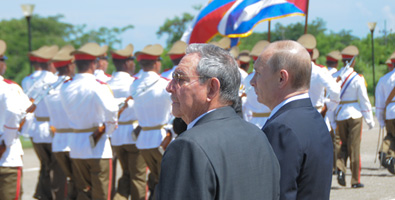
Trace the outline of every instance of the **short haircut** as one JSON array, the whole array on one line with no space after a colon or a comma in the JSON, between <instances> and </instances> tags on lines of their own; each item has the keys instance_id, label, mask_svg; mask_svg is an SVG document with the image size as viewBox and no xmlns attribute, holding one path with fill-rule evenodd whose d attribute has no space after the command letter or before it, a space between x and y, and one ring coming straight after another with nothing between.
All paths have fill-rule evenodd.
<instances>
[{"instance_id":1,"label":"short haircut","mask_svg":"<svg viewBox=\"0 0 395 200\"><path fill-rule=\"evenodd\" d=\"M85 72L89 69L89 65L93 62L96 62L96 60L76 60L75 63L77 67L79 73L81 73Z\"/></svg>"},{"instance_id":2,"label":"short haircut","mask_svg":"<svg viewBox=\"0 0 395 200\"><path fill-rule=\"evenodd\" d=\"M339 63L337 61L333 61L327 60L326 63L328 67L334 67Z\"/></svg>"},{"instance_id":3,"label":"short haircut","mask_svg":"<svg viewBox=\"0 0 395 200\"><path fill-rule=\"evenodd\" d=\"M156 60L140 60L139 63L142 69L147 70L152 70L154 68L154 64L158 61Z\"/></svg>"},{"instance_id":4,"label":"short haircut","mask_svg":"<svg viewBox=\"0 0 395 200\"><path fill-rule=\"evenodd\" d=\"M180 62L182 58L181 56L181 58L173 59L171 59L172 62L174 66L178 65Z\"/></svg>"},{"instance_id":5,"label":"short haircut","mask_svg":"<svg viewBox=\"0 0 395 200\"><path fill-rule=\"evenodd\" d=\"M56 67L56 71L57 70L59 75L63 75L68 74L69 70L68 67L69 65L68 64L60 67Z\"/></svg>"},{"instance_id":6,"label":"short haircut","mask_svg":"<svg viewBox=\"0 0 395 200\"><path fill-rule=\"evenodd\" d=\"M43 70L48 70L49 68L49 63L47 62L38 62L32 61L31 64L33 66L36 68L41 68Z\"/></svg>"},{"instance_id":7,"label":"short haircut","mask_svg":"<svg viewBox=\"0 0 395 200\"><path fill-rule=\"evenodd\" d=\"M235 104L237 101L240 84L240 74L237 63L231 54L227 51L221 48L214 45L208 44L192 44L187 47L186 54L198 53L200 59L196 69L198 75L201 76L199 79L202 84L204 82L208 79L214 77L218 79L220 83L220 100L224 103L228 103Z\"/></svg>"},{"instance_id":8,"label":"short haircut","mask_svg":"<svg viewBox=\"0 0 395 200\"><path fill-rule=\"evenodd\" d=\"M298 43L294 41L289 40L285 40L272 43L267 48L272 51L272 55L266 63L271 67L273 73L277 72L282 69L284 69L288 72L290 79L291 84L294 89L310 89L311 69L311 59L309 54L303 46Z\"/></svg>"},{"instance_id":9,"label":"short haircut","mask_svg":"<svg viewBox=\"0 0 395 200\"><path fill-rule=\"evenodd\" d=\"M125 65L128 60L129 59L113 59L113 64L114 64L117 71L122 71L124 70L123 66Z\"/></svg>"}]
</instances>

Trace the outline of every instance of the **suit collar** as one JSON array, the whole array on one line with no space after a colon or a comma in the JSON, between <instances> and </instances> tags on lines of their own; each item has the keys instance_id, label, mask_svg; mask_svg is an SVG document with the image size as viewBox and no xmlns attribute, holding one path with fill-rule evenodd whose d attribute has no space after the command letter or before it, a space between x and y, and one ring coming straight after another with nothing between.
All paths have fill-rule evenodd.
<instances>
[{"instance_id":1,"label":"suit collar","mask_svg":"<svg viewBox=\"0 0 395 200\"><path fill-rule=\"evenodd\" d=\"M275 113L267 120L265 124L262 128L263 131L264 127L274 119L280 115L284 112L291 109L303 107L312 107L312 104L310 98L303 98L305 99L300 99L292 101L284 105Z\"/></svg>"},{"instance_id":2,"label":"suit collar","mask_svg":"<svg viewBox=\"0 0 395 200\"><path fill-rule=\"evenodd\" d=\"M238 117L236 114L236 113L233 108L229 106L225 106L225 107L218 108L211 112L207 114L200 119L195 123L194 127L211 121L218 120L231 117L232 115L236 115Z\"/></svg>"}]
</instances>

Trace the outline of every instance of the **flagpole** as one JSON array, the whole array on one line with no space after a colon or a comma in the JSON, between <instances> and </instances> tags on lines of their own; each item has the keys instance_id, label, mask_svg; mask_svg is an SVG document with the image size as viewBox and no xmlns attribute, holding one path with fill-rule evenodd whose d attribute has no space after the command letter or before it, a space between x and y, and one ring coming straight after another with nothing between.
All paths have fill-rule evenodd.
<instances>
[{"instance_id":1,"label":"flagpole","mask_svg":"<svg viewBox=\"0 0 395 200\"><path fill-rule=\"evenodd\" d=\"M309 0L307 0L306 11L305 21L305 25L304 34L307 34L308 22L308 16L309 4Z\"/></svg>"},{"instance_id":2,"label":"flagpole","mask_svg":"<svg viewBox=\"0 0 395 200\"><path fill-rule=\"evenodd\" d=\"M271 38L271 20L269 20L268 23L268 41L270 44Z\"/></svg>"}]
</instances>

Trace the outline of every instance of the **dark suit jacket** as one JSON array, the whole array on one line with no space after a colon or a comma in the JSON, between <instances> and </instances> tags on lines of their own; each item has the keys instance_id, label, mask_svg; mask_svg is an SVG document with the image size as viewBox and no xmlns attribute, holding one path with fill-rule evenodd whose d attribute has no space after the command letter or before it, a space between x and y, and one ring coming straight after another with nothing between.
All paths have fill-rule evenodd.
<instances>
[{"instance_id":1,"label":"dark suit jacket","mask_svg":"<svg viewBox=\"0 0 395 200\"><path fill-rule=\"evenodd\" d=\"M266 137L259 128L245 121L237 115L231 107L227 106L218 109L204 116L196 123L194 127L184 132L168 146L162 160L160 179L155 192L156 200L238 200L279 199L279 184L280 174L279 165L275 155Z\"/></svg>"},{"instance_id":2,"label":"dark suit jacket","mask_svg":"<svg viewBox=\"0 0 395 200\"><path fill-rule=\"evenodd\" d=\"M329 199L332 177L333 150L332 141L328 130L322 117L312 105L310 98L298 100L286 104L275 113L266 123L262 129L265 133L275 152L280 164L281 172L280 190L281 192L280 199L284 200L287 199L311 199L318 200Z\"/></svg>"}]
</instances>

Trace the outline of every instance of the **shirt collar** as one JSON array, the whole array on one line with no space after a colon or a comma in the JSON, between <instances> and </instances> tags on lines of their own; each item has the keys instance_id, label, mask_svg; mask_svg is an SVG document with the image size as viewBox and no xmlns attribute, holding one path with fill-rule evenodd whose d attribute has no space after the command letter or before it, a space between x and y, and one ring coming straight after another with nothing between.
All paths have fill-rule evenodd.
<instances>
[{"instance_id":1,"label":"shirt collar","mask_svg":"<svg viewBox=\"0 0 395 200\"><path fill-rule=\"evenodd\" d=\"M201 115L195 119L190 123L187 125L187 130L191 129L197 122L197 121L209 113L217 109L213 109L211 110L210 110L207 112Z\"/></svg>"},{"instance_id":2,"label":"shirt collar","mask_svg":"<svg viewBox=\"0 0 395 200\"><path fill-rule=\"evenodd\" d=\"M286 99L276 106L271 112L270 116L267 118L269 119L281 108L286 104L291 102L297 100L308 98L309 98L309 94L308 93L305 93L301 94L294 96L291 97Z\"/></svg>"},{"instance_id":3,"label":"shirt collar","mask_svg":"<svg viewBox=\"0 0 395 200\"><path fill-rule=\"evenodd\" d=\"M77 73L74 77L74 79L87 78L89 78L96 79L96 78L93 74L89 73Z\"/></svg>"}]
</instances>

